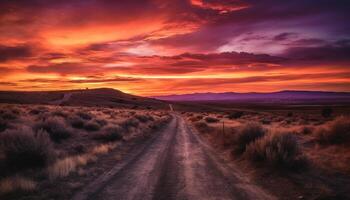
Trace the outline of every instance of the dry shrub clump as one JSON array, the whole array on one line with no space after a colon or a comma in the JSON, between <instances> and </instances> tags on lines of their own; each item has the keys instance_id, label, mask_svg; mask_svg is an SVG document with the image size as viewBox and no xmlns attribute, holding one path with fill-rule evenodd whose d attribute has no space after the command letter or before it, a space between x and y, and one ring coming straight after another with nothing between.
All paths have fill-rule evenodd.
<instances>
[{"instance_id":1,"label":"dry shrub clump","mask_svg":"<svg viewBox=\"0 0 350 200\"><path fill-rule=\"evenodd\" d=\"M133 118L130 118L121 123L121 127L125 129L123 130L129 130L131 128L135 128L139 126L139 121L137 119Z\"/></svg>"},{"instance_id":2,"label":"dry shrub clump","mask_svg":"<svg viewBox=\"0 0 350 200\"><path fill-rule=\"evenodd\" d=\"M35 129L38 130L42 129L46 131L50 136L51 139L56 142L62 142L60 141L68 138L72 136L72 132L66 124L64 120L62 118L58 117L50 117L46 119L45 119L40 122L36 124Z\"/></svg>"},{"instance_id":3,"label":"dry shrub clump","mask_svg":"<svg viewBox=\"0 0 350 200\"><path fill-rule=\"evenodd\" d=\"M80 111L76 113L76 115L85 120L91 120L92 119L92 115L86 112L84 112Z\"/></svg>"},{"instance_id":4,"label":"dry shrub clump","mask_svg":"<svg viewBox=\"0 0 350 200\"><path fill-rule=\"evenodd\" d=\"M197 130L201 133L209 133L214 131L214 128L209 126L206 122L196 122L194 125Z\"/></svg>"},{"instance_id":5,"label":"dry shrub clump","mask_svg":"<svg viewBox=\"0 0 350 200\"><path fill-rule=\"evenodd\" d=\"M317 141L322 144L342 144L349 143L350 141L350 118L348 117L341 116L334 119L334 120L327 123L315 131L315 136Z\"/></svg>"},{"instance_id":6,"label":"dry shrub clump","mask_svg":"<svg viewBox=\"0 0 350 200\"><path fill-rule=\"evenodd\" d=\"M266 134L266 130L263 128L261 124L257 123L247 123L239 128L237 132L233 141L234 148L233 152L240 155L244 153L246 149L247 145L262 137Z\"/></svg>"},{"instance_id":7,"label":"dry shrub clump","mask_svg":"<svg viewBox=\"0 0 350 200\"><path fill-rule=\"evenodd\" d=\"M1 112L0 113L0 118L4 120L14 120L18 118L18 113L16 111L10 110L6 110Z\"/></svg>"},{"instance_id":8,"label":"dry shrub clump","mask_svg":"<svg viewBox=\"0 0 350 200\"><path fill-rule=\"evenodd\" d=\"M273 133L265 136L249 144L246 149L244 156L248 159L254 162L264 163L265 164L282 169L299 170L305 167L306 159L299 148L296 138L293 134L289 133Z\"/></svg>"},{"instance_id":9,"label":"dry shrub clump","mask_svg":"<svg viewBox=\"0 0 350 200\"><path fill-rule=\"evenodd\" d=\"M244 114L244 112L242 111L238 111L230 113L227 117L229 119L236 119L241 118Z\"/></svg>"},{"instance_id":10,"label":"dry shrub clump","mask_svg":"<svg viewBox=\"0 0 350 200\"><path fill-rule=\"evenodd\" d=\"M145 123L149 121L154 121L154 118L152 116L148 115L144 115L136 114L138 115L133 116L140 121L140 122Z\"/></svg>"},{"instance_id":11,"label":"dry shrub clump","mask_svg":"<svg viewBox=\"0 0 350 200\"><path fill-rule=\"evenodd\" d=\"M87 131L96 131L100 130L101 127L100 124L99 124L95 121L91 121L87 122L84 126L84 129Z\"/></svg>"},{"instance_id":12,"label":"dry shrub clump","mask_svg":"<svg viewBox=\"0 0 350 200\"><path fill-rule=\"evenodd\" d=\"M109 126L104 128L101 132L94 134L92 138L96 140L102 141L105 142L110 142L120 140L123 138L122 133L123 133L123 129L120 127L116 125L112 125L114 126Z\"/></svg>"},{"instance_id":13,"label":"dry shrub clump","mask_svg":"<svg viewBox=\"0 0 350 200\"><path fill-rule=\"evenodd\" d=\"M205 120L207 123L214 123L219 122L219 119L212 117L206 117Z\"/></svg>"},{"instance_id":14,"label":"dry shrub clump","mask_svg":"<svg viewBox=\"0 0 350 200\"><path fill-rule=\"evenodd\" d=\"M67 121L73 128L81 129L84 128L85 122L84 120L79 117L75 116L68 118Z\"/></svg>"},{"instance_id":15,"label":"dry shrub clump","mask_svg":"<svg viewBox=\"0 0 350 200\"><path fill-rule=\"evenodd\" d=\"M31 169L45 167L54 157L54 152L52 144L48 134L41 130L35 133L29 128L22 128L17 130L7 130L0 134L0 151L4 152L5 158L5 164L8 170L15 171L26 169Z\"/></svg>"},{"instance_id":16,"label":"dry shrub clump","mask_svg":"<svg viewBox=\"0 0 350 200\"><path fill-rule=\"evenodd\" d=\"M1 132L5 131L8 127L8 123L4 120L0 118L0 132Z\"/></svg>"},{"instance_id":17,"label":"dry shrub clump","mask_svg":"<svg viewBox=\"0 0 350 200\"><path fill-rule=\"evenodd\" d=\"M65 118L68 117L69 114L67 114L69 113L62 110L56 110L52 112L53 117L54 116L57 116Z\"/></svg>"}]
</instances>

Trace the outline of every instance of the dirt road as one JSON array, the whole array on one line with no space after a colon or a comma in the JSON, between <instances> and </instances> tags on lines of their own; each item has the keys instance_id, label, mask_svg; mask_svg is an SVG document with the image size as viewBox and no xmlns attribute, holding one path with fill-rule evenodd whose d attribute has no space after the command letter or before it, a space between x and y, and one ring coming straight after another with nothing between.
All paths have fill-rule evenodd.
<instances>
[{"instance_id":1,"label":"dirt road","mask_svg":"<svg viewBox=\"0 0 350 200\"><path fill-rule=\"evenodd\" d=\"M178 115L174 114L173 119L165 129L161 131L157 135L139 148L135 150L128 155L126 160L117 163L112 170L101 176L73 197L74 200L93 199L109 199L134 200L163 199L169 200L174 199L187 200L216 200L235 199L239 200L246 199L266 199L270 200L275 198L250 182L241 174L239 170L225 164L223 160L190 129L182 118Z\"/></svg>"},{"instance_id":2,"label":"dirt road","mask_svg":"<svg viewBox=\"0 0 350 200\"><path fill-rule=\"evenodd\" d=\"M68 101L71 97L73 93L65 93L62 98L62 99L57 100L49 102L49 104L58 105L62 104L63 103Z\"/></svg>"}]
</instances>

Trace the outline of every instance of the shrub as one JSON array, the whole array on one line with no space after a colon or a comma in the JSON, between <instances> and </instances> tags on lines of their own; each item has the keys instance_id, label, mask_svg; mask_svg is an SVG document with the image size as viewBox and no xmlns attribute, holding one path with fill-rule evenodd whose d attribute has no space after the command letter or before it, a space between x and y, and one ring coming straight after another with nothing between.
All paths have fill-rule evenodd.
<instances>
[{"instance_id":1,"label":"shrub","mask_svg":"<svg viewBox=\"0 0 350 200\"><path fill-rule=\"evenodd\" d=\"M0 117L0 132L1 132L5 131L8 127L8 123L2 119Z\"/></svg>"},{"instance_id":2,"label":"shrub","mask_svg":"<svg viewBox=\"0 0 350 200\"><path fill-rule=\"evenodd\" d=\"M238 111L231 113L226 117L229 119L237 119L242 117L244 113L243 111Z\"/></svg>"},{"instance_id":3,"label":"shrub","mask_svg":"<svg viewBox=\"0 0 350 200\"><path fill-rule=\"evenodd\" d=\"M261 120L261 123L265 125L271 124L271 120L269 119L268 119L265 118Z\"/></svg>"},{"instance_id":4,"label":"shrub","mask_svg":"<svg viewBox=\"0 0 350 200\"><path fill-rule=\"evenodd\" d=\"M324 107L321 112L321 115L326 118L328 118L332 115L333 111L334 110L330 107Z\"/></svg>"},{"instance_id":5,"label":"shrub","mask_svg":"<svg viewBox=\"0 0 350 200\"><path fill-rule=\"evenodd\" d=\"M308 135L312 133L314 129L313 128L312 126L303 126L301 129L301 134L306 135Z\"/></svg>"},{"instance_id":6,"label":"shrub","mask_svg":"<svg viewBox=\"0 0 350 200\"><path fill-rule=\"evenodd\" d=\"M206 117L205 120L207 123L214 123L219 122L219 119L211 117Z\"/></svg>"},{"instance_id":7,"label":"shrub","mask_svg":"<svg viewBox=\"0 0 350 200\"><path fill-rule=\"evenodd\" d=\"M7 130L0 135L0 147L5 155L5 162L8 169L15 171L24 169L28 169L44 167L53 159L54 151L48 134L41 130L35 133L29 128L23 128L18 130Z\"/></svg>"},{"instance_id":8,"label":"shrub","mask_svg":"<svg viewBox=\"0 0 350 200\"><path fill-rule=\"evenodd\" d=\"M85 120L91 120L92 118L91 114L84 112L80 112L82 111L78 112L77 111L76 115Z\"/></svg>"},{"instance_id":9,"label":"shrub","mask_svg":"<svg viewBox=\"0 0 350 200\"><path fill-rule=\"evenodd\" d=\"M100 125L100 126L104 126L108 124L108 122L104 119L97 119L94 121Z\"/></svg>"},{"instance_id":10,"label":"shrub","mask_svg":"<svg viewBox=\"0 0 350 200\"><path fill-rule=\"evenodd\" d=\"M203 116L202 115L198 115L195 117L199 120L203 119Z\"/></svg>"},{"instance_id":11,"label":"shrub","mask_svg":"<svg viewBox=\"0 0 350 200\"><path fill-rule=\"evenodd\" d=\"M68 113L61 110L57 110L53 112L52 113L53 116L57 116L65 118L68 116Z\"/></svg>"},{"instance_id":12,"label":"shrub","mask_svg":"<svg viewBox=\"0 0 350 200\"><path fill-rule=\"evenodd\" d=\"M235 136L235 139L233 140L234 144L234 153L239 154L241 154L245 152L247 145L264 136L266 132L266 130L258 123L247 123L239 128L238 131Z\"/></svg>"},{"instance_id":13,"label":"shrub","mask_svg":"<svg viewBox=\"0 0 350 200\"><path fill-rule=\"evenodd\" d=\"M197 130L202 133L209 133L214 131L214 128L209 126L207 123L203 122L197 122L194 124Z\"/></svg>"},{"instance_id":14,"label":"shrub","mask_svg":"<svg viewBox=\"0 0 350 200\"><path fill-rule=\"evenodd\" d=\"M337 144L346 143L350 142L350 118L341 116L342 117L339 117L334 120L327 123L323 126L318 129L315 133L316 138L320 143L325 144Z\"/></svg>"},{"instance_id":15,"label":"shrub","mask_svg":"<svg viewBox=\"0 0 350 200\"><path fill-rule=\"evenodd\" d=\"M78 144L72 147L72 151L76 154L81 154L86 152L87 151L85 146L81 144Z\"/></svg>"},{"instance_id":16,"label":"shrub","mask_svg":"<svg viewBox=\"0 0 350 200\"><path fill-rule=\"evenodd\" d=\"M69 124L73 127L78 129L82 129L84 127L85 123L86 122L79 117L75 116L74 116L72 117L71 117L67 120Z\"/></svg>"},{"instance_id":17,"label":"shrub","mask_svg":"<svg viewBox=\"0 0 350 200\"><path fill-rule=\"evenodd\" d=\"M62 118L56 117L50 117L50 118L43 120L37 124L36 123L35 129L37 130L42 129L46 131L49 135L52 140L56 142L60 142L62 140L69 138L72 134L71 130L69 129Z\"/></svg>"},{"instance_id":18,"label":"shrub","mask_svg":"<svg viewBox=\"0 0 350 200\"><path fill-rule=\"evenodd\" d=\"M121 127L125 129L126 130L127 130L133 127L135 128L139 126L139 121L134 118L130 118L126 120L121 124Z\"/></svg>"},{"instance_id":19,"label":"shrub","mask_svg":"<svg viewBox=\"0 0 350 200\"><path fill-rule=\"evenodd\" d=\"M18 118L18 115L10 111L4 111L6 112L2 112L0 116L2 119L7 120L14 120Z\"/></svg>"},{"instance_id":20,"label":"shrub","mask_svg":"<svg viewBox=\"0 0 350 200\"><path fill-rule=\"evenodd\" d=\"M85 130L90 131L96 131L100 130L101 127L100 126L97 122L93 121L90 121L86 123L84 127Z\"/></svg>"},{"instance_id":21,"label":"shrub","mask_svg":"<svg viewBox=\"0 0 350 200\"><path fill-rule=\"evenodd\" d=\"M296 138L293 134L287 133L274 133L276 134L271 134L261 138L249 144L246 149L245 157L254 162L258 162L282 169L298 170L304 168L306 163L306 159L299 148Z\"/></svg>"},{"instance_id":22,"label":"shrub","mask_svg":"<svg viewBox=\"0 0 350 200\"><path fill-rule=\"evenodd\" d=\"M35 108L29 111L29 114L33 115L37 115L43 113L47 111L45 107L41 107L39 108Z\"/></svg>"},{"instance_id":23,"label":"shrub","mask_svg":"<svg viewBox=\"0 0 350 200\"><path fill-rule=\"evenodd\" d=\"M149 121L154 121L154 118L152 116L144 115L135 115L134 117L138 120L143 123L145 123Z\"/></svg>"},{"instance_id":24,"label":"shrub","mask_svg":"<svg viewBox=\"0 0 350 200\"><path fill-rule=\"evenodd\" d=\"M102 141L107 142L115 141L123 139L122 138L122 128L118 126L110 126L106 127L100 132L93 135L93 139Z\"/></svg>"}]
</instances>

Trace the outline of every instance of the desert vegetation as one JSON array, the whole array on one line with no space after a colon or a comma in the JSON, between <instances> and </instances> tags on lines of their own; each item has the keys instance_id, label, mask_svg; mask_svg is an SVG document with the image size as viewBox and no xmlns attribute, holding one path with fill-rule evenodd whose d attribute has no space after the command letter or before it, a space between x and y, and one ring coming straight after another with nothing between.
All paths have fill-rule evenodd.
<instances>
[{"instance_id":1,"label":"desert vegetation","mask_svg":"<svg viewBox=\"0 0 350 200\"><path fill-rule=\"evenodd\" d=\"M73 174L80 174L88 165L97 161L101 155L105 154L128 142L151 135L155 130L164 124L170 119L169 115L160 111L140 110L115 109L91 107L79 107L39 106L12 105L2 104L0 107L0 196L7 195L13 195L15 191L28 192L39 190L45 182L51 183Z\"/></svg>"},{"instance_id":2,"label":"desert vegetation","mask_svg":"<svg viewBox=\"0 0 350 200\"><path fill-rule=\"evenodd\" d=\"M340 184L339 180L350 181L350 150L349 146L350 138L350 117L345 113L334 113L328 106L316 112L281 111L277 112L243 112L239 111L221 112L196 112L183 114L198 132L202 138L206 140L222 153L222 155L243 168L248 170L248 174L254 173L257 180L268 188L280 188L279 183L283 182L286 188L279 192L282 196L286 194L290 195L294 192L306 192L309 198L340 199L344 197L346 185ZM221 119L214 122L205 120L208 118ZM266 173L270 175L258 175ZM314 195L309 193L315 191Z\"/></svg>"}]
</instances>

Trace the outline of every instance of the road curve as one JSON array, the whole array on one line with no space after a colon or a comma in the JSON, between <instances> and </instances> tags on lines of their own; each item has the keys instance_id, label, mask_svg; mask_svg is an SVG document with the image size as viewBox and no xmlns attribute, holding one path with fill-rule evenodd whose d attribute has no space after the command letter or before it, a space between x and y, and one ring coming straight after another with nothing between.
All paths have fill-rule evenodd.
<instances>
[{"instance_id":1,"label":"road curve","mask_svg":"<svg viewBox=\"0 0 350 200\"><path fill-rule=\"evenodd\" d=\"M62 99L57 100L49 102L49 104L58 105L62 104L63 103L68 101L71 97L73 93L71 92L67 93L64 93L64 94L62 98Z\"/></svg>"},{"instance_id":2,"label":"road curve","mask_svg":"<svg viewBox=\"0 0 350 200\"><path fill-rule=\"evenodd\" d=\"M152 199L161 200L169 200L173 199L186 200L227 200L231 199L238 200L260 200L258 199L266 200L277 199L253 184L241 174L239 170L225 164L215 152L193 132L179 115L174 114L172 120L167 127L146 143L142 145L137 149L130 153L127 159L116 164L112 170L101 176L81 191L75 194L73 200L97 199L148 200Z\"/></svg>"}]
</instances>

